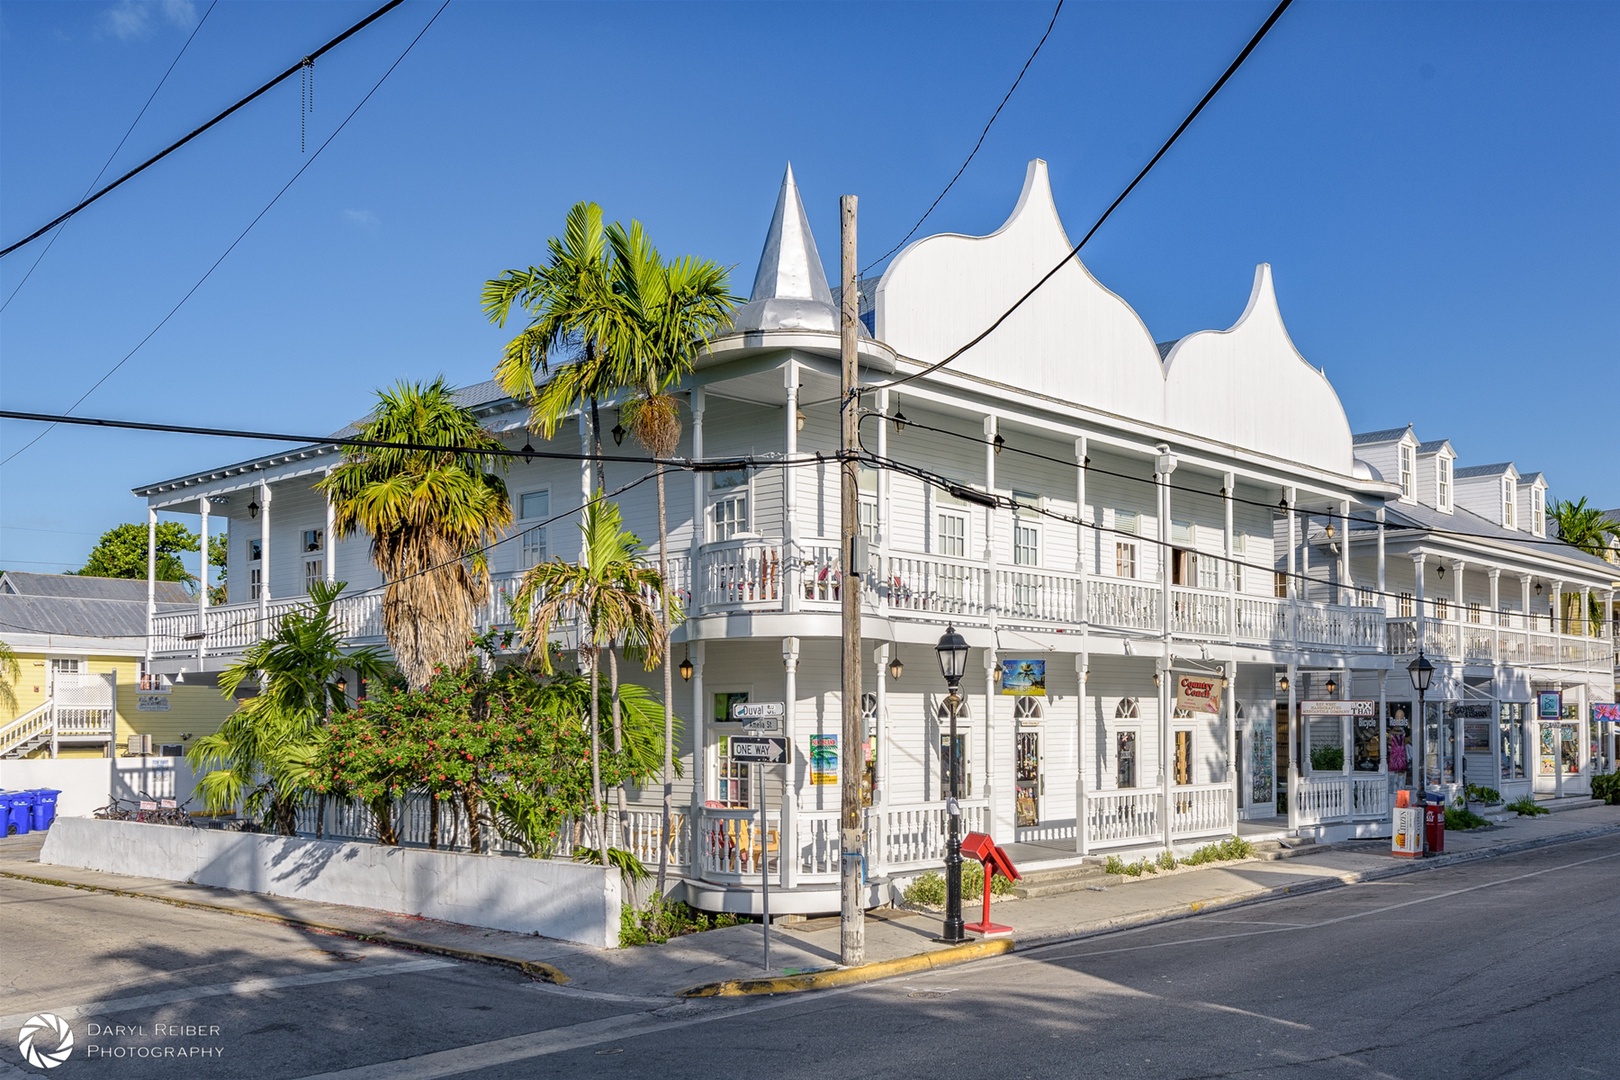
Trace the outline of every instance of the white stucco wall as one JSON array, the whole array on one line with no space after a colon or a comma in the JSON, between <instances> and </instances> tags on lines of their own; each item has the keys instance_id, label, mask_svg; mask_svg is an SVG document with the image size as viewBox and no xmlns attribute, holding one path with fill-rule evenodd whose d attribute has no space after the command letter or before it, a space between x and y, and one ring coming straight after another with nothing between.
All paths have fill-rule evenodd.
<instances>
[{"instance_id":1,"label":"white stucco wall","mask_svg":"<svg viewBox=\"0 0 1620 1080\"><path fill-rule=\"evenodd\" d=\"M560 861L437 852L425 850L69 817L57 820L48 834L40 862L362 907L560 939L605 948L617 947L622 888L617 870Z\"/></svg>"}]
</instances>

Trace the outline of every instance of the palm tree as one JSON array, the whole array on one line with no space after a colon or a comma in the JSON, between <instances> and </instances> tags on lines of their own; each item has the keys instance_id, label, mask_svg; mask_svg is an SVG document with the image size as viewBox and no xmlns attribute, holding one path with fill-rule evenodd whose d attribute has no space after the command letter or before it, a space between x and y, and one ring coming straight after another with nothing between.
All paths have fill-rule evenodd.
<instances>
[{"instance_id":1,"label":"palm tree","mask_svg":"<svg viewBox=\"0 0 1620 1080\"><path fill-rule=\"evenodd\" d=\"M15 694L15 686L20 678L20 665L12 648L4 642L0 640L0 703L10 712L17 710L17 700Z\"/></svg>"},{"instance_id":2,"label":"palm tree","mask_svg":"<svg viewBox=\"0 0 1620 1080\"><path fill-rule=\"evenodd\" d=\"M1614 544L1620 540L1620 523L1610 518L1601 510L1587 506L1587 499L1583 496L1578 501L1554 500L1548 508L1548 513L1556 525L1559 538L1582 551L1600 558L1611 558ZM1571 593L1565 596L1566 611L1561 613L1565 627L1580 621L1574 613L1579 604L1579 595ZM1591 626L1586 632L1598 632L1602 625L1602 610L1594 596L1586 616Z\"/></svg>"},{"instance_id":3,"label":"palm tree","mask_svg":"<svg viewBox=\"0 0 1620 1080\"><path fill-rule=\"evenodd\" d=\"M579 653L589 666L593 801L600 799L600 656L622 638L628 650L641 657L649 670L661 660L663 647L656 598L664 592L663 578L642 561L639 538L624 529L619 506L605 500L599 489L597 498L587 505L581 525L582 547L578 563L567 563L558 556L526 571L516 598L515 616L543 673L552 672L550 632L557 623L575 622L580 628ZM596 845L606 852L605 816L598 801L595 816ZM623 753L623 731L615 716L615 754ZM619 794L621 820L626 815L622 785Z\"/></svg>"},{"instance_id":4,"label":"palm tree","mask_svg":"<svg viewBox=\"0 0 1620 1080\"><path fill-rule=\"evenodd\" d=\"M692 371L694 360L709 339L729 325L731 311L741 299L731 294L725 270L712 261L683 257L665 264L637 221L627 231L617 223L607 229L620 293L634 317L633 349L620 364L625 387L634 394L619 412L632 435L656 458L667 459L675 453L682 433L678 399L670 392ZM659 574L664 584L660 597L665 725L660 858L656 888L660 895L665 892L673 813L674 735L673 677L670 665L672 612L669 582L665 465L656 466Z\"/></svg>"},{"instance_id":5,"label":"palm tree","mask_svg":"<svg viewBox=\"0 0 1620 1080\"><path fill-rule=\"evenodd\" d=\"M186 755L192 768L202 774L197 786L209 811L220 812L242 806L244 814L262 818L283 835L294 835L297 803L312 779L311 765L319 747L320 729L329 711L348 708L345 693L336 685L344 669L354 670L359 678L380 678L388 669L377 649L362 649L346 654L341 650L342 633L332 609L345 583L316 582L310 588L310 603L291 610L279 619L272 635L251 645L219 678L220 691L230 699L249 679L258 682L259 694L242 702L217 732L200 737Z\"/></svg>"},{"instance_id":6,"label":"palm tree","mask_svg":"<svg viewBox=\"0 0 1620 1080\"><path fill-rule=\"evenodd\" d=\"M506 271L485 283L481 304L489 320L503 327L515 306L531 313L530 324L507 344L495 369L496 380L507 394L532 406L530 426L551 439L570 411L588 406L596 456L596 485L606 486L600 460L602 451L599 401L617 391L623 381L615 370L629 330L626 310L615 288L611 255L603 227L601 206L581 201L568 210L563 236L548 240L549 258L545 266ZM566 356L573 360L551 374L551 363Z\"/></svg>"},{"instance_id":7,"label":"palm tree","mask_svg":"<svg viewBox=\"0 0 1620 1080\"><path fill-rule=\"evenodd\" d=\"M402 382L379 394L379 407L360 427L359 438L418 447L348 447L344 462L316 485L333 500L335 530L340 538L361 529L371 535L371 559L384 577L383 628L406 682L415 689L427 685L437 667L454 668L466 658L477 606L487 589L487 563L482 551L512 519L505 483L487 470L504 445L483 429L474 415L455 401L454 392L441 377L428 384ZM420 446L455 448L428 451Z\"/></svg>"}]
</instances>

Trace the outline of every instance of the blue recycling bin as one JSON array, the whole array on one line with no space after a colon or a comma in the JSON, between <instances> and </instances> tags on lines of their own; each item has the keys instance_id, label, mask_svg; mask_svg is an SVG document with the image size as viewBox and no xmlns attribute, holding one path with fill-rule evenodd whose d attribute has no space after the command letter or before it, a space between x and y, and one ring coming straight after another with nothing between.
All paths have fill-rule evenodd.
<instances>
[{"instance_id":1,"label":"blue recycling bin","mask_svg":"<svg viewBox=\"0 0 1620 1080\"><path fill-rule=\"evenodd\" d=\"M49 828L56 815L58 797L62 793L57 789L34 789L35 800L32 813L32 829L37 830L45 830Z\"/></svg>"},{"instance_id":2,"label":"blue recycling bin","mask_svg":"<svg viewBox=\"0 0 1620 1080\"><path fill-rule=\"evenodd\" d=\"M34 794L30 791L15 791L7 794L4 801L7 805L9 820L8 834L24 835L30 833L34 801Z\"/></svg>"}]
</instances>

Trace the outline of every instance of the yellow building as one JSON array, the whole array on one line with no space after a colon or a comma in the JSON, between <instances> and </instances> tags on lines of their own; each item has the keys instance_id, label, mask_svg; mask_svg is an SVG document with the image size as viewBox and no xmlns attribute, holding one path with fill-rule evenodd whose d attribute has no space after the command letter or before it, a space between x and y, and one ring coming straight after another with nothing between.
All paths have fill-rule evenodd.
<instances>
[{"instance_id":1,"label":"yellow building","mask_svg":"<svg viewBox=\"0 0 1620 1080\"><path fill-rule=\"evenodd\" d=\"M144 581L11 572L0 573L0 637L17 657L17 676L12 685L15 704L0 700L0 758L45 757L180 756L196 736L214 731L235 706L221 695L211 675L177 683L146 672L148 585ZM193 602L183 584L159 581L152 599L160 612L190 607Z\"/></svg>"}]
</instances>

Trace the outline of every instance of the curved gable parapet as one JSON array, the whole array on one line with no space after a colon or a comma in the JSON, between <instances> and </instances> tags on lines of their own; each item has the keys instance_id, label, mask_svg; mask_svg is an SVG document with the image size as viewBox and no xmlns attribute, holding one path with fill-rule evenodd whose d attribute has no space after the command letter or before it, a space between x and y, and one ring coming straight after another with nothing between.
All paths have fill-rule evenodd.
<instances>
[{"instance_id":1,"label":"curved gable parapet","mask_svg":"<svg viewBox=\"0 0 1620 1080\"><path fill-rule=\"evenodd\" d=\"M1274 292L1269 264L1258 265L1248 304L1239 319L1226 331L1198 331L1180 340L1165 357L1165 423L1173 428L1346 476L1353 475L1355 462L1350 427L1343 407L1324 373L1312 367L1296 349L1283 323Z\"/></svg>"},{"instance_id":2,"label":"curved gable parapet","mask_svg":"<svg viewBox=\"0 0 1620 1080\"><path fill-rule=\"evenodd\" d=\"M1073 248L1053 202L1045 161L1037 159L1029 164L1021 194L1011 215L996 232L980 237L946 233L927 237L908 246L890 264L877 287L876 336L906 356L932 363L945 357L991 325ZM953 369L1070 400L1078 404L1154 422L1162 420L1163 384L1158 351L1143 321L1125 301L1098 282L1076 256L992 334L953 363Z\"/></svg>"}]
</instances>

